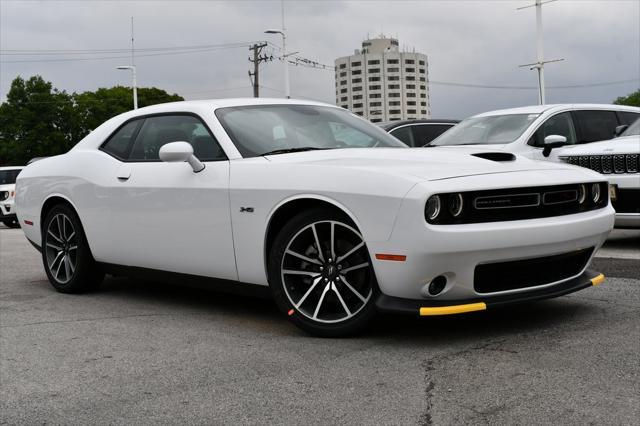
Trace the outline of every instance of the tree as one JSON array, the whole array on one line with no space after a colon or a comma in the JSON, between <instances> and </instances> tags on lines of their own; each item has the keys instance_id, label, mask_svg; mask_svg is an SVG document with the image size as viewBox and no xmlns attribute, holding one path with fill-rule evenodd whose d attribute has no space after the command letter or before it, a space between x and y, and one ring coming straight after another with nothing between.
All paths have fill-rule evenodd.
<instances>
[{"instance_id":1,"label":"tree","mask_svg":"<svg viewBox=\"0 0 640 426\"><path fill-rule=\"evenodd\" d=\"M619 105L624 105L640 107L640 89L639 89L634 92L626 96L619 97L612 103Z\"/></svg>"},{"instance_id":2,"label":"tree","mask_svg":"<svg viewBox=\"0 0 640 426\"><path fill-rule=\"evenodd\" d=\"M130 88L119 86L72 94L57 90L40 76L34 76L25 81L21 76L13 80L6 101L0 105L0 165L22 165L34 157L58 155L66 152L91 131L110 118L132 109L132 92ZM184 100L181 96L156 88L138 88L138 100L141 107L161 103Z\"/></svg>"}]
</instances>

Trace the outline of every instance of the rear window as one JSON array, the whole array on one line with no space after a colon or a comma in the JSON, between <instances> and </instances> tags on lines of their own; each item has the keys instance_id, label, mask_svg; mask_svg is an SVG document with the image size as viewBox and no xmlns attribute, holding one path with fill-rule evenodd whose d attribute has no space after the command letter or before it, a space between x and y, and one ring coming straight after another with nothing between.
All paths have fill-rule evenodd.
<instances>
[{"instance_id":1,"label":"rear window","mask_svg":"<svg viewBox=\"0 0 640 426\"><path fill-rule=\"evenodd\" d=\"M640 113L629 112L625 111L617 111L618 118L620 123L620 125L630 125L635 122L639 117L640 119Z\"/></svg>"}]
</instances>

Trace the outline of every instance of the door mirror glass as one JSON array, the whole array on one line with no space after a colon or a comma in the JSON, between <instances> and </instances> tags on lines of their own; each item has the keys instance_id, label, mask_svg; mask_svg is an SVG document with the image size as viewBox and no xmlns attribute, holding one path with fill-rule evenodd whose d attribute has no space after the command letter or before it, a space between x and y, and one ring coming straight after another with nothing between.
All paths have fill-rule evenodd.
<instances>
[{"instance_id":1,"label":"door mirror glass","mask_svg":"<svg viewBox=\"0 0 640 426\"><path fill-rule=\"evenodd\" d=\"M164 144L159 151L159 159L165 162L188 162L196 173L204 169L204 164L199 161L194 155L193 147L187 142L179 141Z\"/></svg>"},{"instance_id":2,"label":"door mirror glass","mask_svg":"<svg viewBox=\"0 0 640 426\"><path fill-rule=\"evenodd\" d=\"M567 139L565 136L557 135L550 135L545 137L544 142L543 156L547 158L550 154L552 149L563 146L567 144Z\"/></svg>"},{"instance_id":3,"label":"door mirror glass","mask_svg":"<svg viewBox=\"0 0 640 426\"><path fill-rule=\"evenodd\" d=\"M621 135L621 134L630 126L625 124L623 125L617 126L614 133L615 137L617 137Z\"/></svg>"}]
</instances>

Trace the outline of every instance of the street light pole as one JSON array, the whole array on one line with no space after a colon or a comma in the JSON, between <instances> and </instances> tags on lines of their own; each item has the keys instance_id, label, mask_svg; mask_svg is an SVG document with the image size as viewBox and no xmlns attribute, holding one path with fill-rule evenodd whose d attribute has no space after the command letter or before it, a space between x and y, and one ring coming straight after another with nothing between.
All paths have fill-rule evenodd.
<instances>
[{"instance_id":1,"label":"street light pole","mask_svg":"<svg viewBox=\"0 0 640 426\"><path fill-rule=\"evenodd\" d=\"M265 31L266 34L280 34L282 37L282 44L283 54L282 56L284 64L284 73L285 95L288 100L290 97L290 90L289 73L288 58L291 54L287 54L286 43L286 34L284 28L282 30L276 29L270 29Z\"/></svg>"},{"instance_id":2,"label":"street light pole","mask_svg":"<svg viewBox=\"0 0 640 426\"><path fill-rule=\"evenodd\" d=\"M136 71L136 67L134 66L118 66L117 69L120 70L131 70L132 72L132 76L133 96L133 100L134 110L138 108L137 88Z\"/></svg>"}]
</instances>

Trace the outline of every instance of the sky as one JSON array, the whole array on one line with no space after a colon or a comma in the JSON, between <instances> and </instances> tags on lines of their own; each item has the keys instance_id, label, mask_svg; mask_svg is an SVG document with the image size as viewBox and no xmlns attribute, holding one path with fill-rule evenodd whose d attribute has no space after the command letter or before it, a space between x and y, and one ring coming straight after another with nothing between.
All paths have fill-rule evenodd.
<instances>
[{"instance_id":1,"label":"sky","mask_svg":"<svg viewBox=\"0 0 640 426\"><path fill-rule=\"evenodd\" d=\"M62 91L77 92L118 85L130 85L131 74L115 67L131 63L128 52L105 53L96 50L129 49L131 45L131 18L133 16L138 86L155 86L190 99L251 97L249 46L252 42L270 41L265 52L276 57L280 54L281 36L264 34L265 29L281 27L281 1L95 0L0 0L0 100L4 100L13 78L40 75ZM534 0L508 0L336 1L284 0L288 52L330 66L337 57L351 55L364 39L382 34L399 38L400 45L428 55L432 114L433 118L462 118L485 111L538 103L536 72L518 66L536 61L535 8L516 9L532 4ZM563 62L546 65L547 103L595 102L604 104L640 88L640 0L556 0L543 5L545 60L564 58ZM329 69L290 66L292 97L335 103L334 72ZM260 65L261 97L280 97L284 96L283 63L277 59ZM143 50L207 45L216 47L182 50ZM490 86L494 88L465 87L457 84ZM586 86L577 88L553 88L574 85Z\"/></svg>"}]
</instances>

